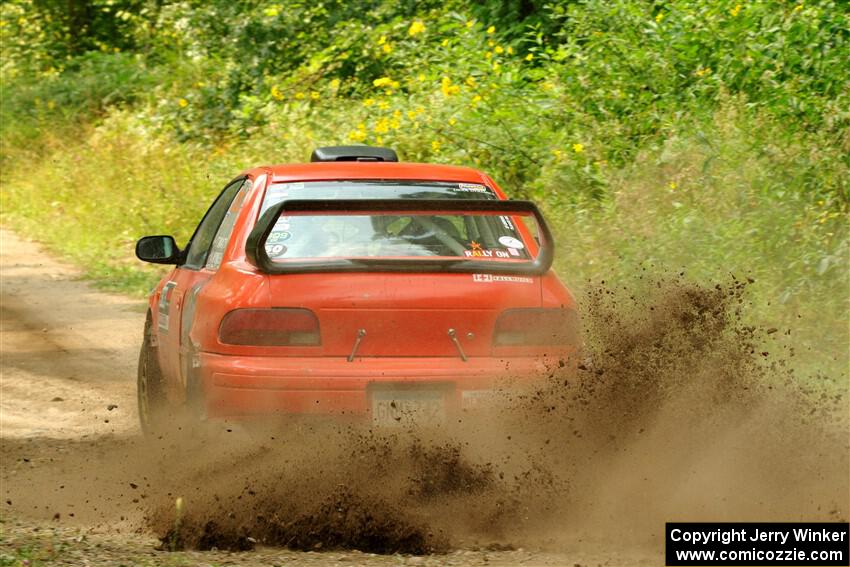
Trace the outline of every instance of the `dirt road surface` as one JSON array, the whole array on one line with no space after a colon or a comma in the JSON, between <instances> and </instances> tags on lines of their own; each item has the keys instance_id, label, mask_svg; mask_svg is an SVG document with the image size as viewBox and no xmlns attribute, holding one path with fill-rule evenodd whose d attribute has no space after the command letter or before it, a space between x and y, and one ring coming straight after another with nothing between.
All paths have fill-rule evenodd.
<instances>
[{"instance_id":1,"label":"dirt road surface","mask_svg":"<svg viewBox=\"0 0 850 567\"><path fill-rule=\"evenodd\" d=\"M144 316L144 302L98 291L80 279L80 271L51 257L38 245L3 229L0 233L0 272L2 276L2 325L0 332L2 371L0 378L0 494L0 565L498 565L605 565L655 563L655 557L618 556L614 553L563 552L464 550L430 556L378 555L349 551L326 553L292 551L262 547L250 552L169 552L156 550L159 542L143 523L145 490L132 481L150 466L137 424L135 400L135 369Z\"/></svg>"}]
</instances>

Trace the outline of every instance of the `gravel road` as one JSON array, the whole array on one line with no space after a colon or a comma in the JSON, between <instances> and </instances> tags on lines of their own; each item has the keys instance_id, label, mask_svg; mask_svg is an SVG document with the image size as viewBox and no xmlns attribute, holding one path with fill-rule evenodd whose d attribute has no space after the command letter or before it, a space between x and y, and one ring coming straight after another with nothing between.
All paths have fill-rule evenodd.
<instances>
[{"instance_id":1,"label":"gravel road","mask_svg":"<svg viewBox=\"0 0 850 567\"><path fill-rule=\"evenodd\" d=\"M0 565L306 565L628 565L657 563L657 554L621 553L585 545L570 551L463 549L432 556L376 555L356 551L302 552L260 547L250 552L193 551L171 552L158 550L159 542L144 524L145 496L136 483L151 467L137 424L135 401L135 369L144 315L144 302L98 291L80 279L80 271L49 256L40 246L3 229L0 233L0 269L2 273L2 327L0 331L2 370L0 377L0 477L2 498L0 524Z\"/></svg>"}]
</instances>

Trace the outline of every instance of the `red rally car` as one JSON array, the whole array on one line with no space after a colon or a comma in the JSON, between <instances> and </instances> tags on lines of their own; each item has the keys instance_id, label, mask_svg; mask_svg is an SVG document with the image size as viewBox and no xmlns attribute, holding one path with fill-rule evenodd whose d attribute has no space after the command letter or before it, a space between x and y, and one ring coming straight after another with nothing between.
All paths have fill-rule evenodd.
<instances>
[{"instance_id":1,"label":"red rally car","mask_svg":"<svg viewBox=\"0 0 850 567\"><path fill-rule=\"evenodd\" d=\"M379 425L418 420L440 420L481 403L501 378L538 376L576 352L576 314L573 296L552 271L553 243L549 228L534 203L509 200L490 177L470 168L399 162L393 150L364 146L316 148L309 164L266 166L250 169L227 184L206 213L185 248L180 250L171 236L145 236L136 243L136 255L143 261L176 265L151 293L138 370L138 399L142 428L148 432L166 426L176 413L189 413L203 419L280 415L343 414Z\"/></svg>"}]
</instances>

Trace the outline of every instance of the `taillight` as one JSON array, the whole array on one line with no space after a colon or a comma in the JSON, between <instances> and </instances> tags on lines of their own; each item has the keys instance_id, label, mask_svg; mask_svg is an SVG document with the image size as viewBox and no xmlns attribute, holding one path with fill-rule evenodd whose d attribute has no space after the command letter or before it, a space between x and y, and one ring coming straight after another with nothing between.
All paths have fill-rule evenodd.
<instances>
[{"instance_id":1,"label":"taillight","mask_svg":"<svg viewBox=\"0 0 850 567\"><path fill-rule=\"evenodd\" d=\"M321 344L318 319L311 310L299 308L274 308L270 309L239 309L229 312L222 320L219 331L219 338L222 343L238 345L267 346L315 346Z\"/></svg>"},{"instance_id":2,"label":"taillight","mask_svg":"<svg viewBox=\"0 0 850 567\"><path fill-rule=\"evenodd\" d=\"M494 346L570 345L578 342L578 324L576 312L572 309L548 308L529 308L527 309L512 309L504 311L497 320L493 339Z\"/></svg>"}]
</instances>

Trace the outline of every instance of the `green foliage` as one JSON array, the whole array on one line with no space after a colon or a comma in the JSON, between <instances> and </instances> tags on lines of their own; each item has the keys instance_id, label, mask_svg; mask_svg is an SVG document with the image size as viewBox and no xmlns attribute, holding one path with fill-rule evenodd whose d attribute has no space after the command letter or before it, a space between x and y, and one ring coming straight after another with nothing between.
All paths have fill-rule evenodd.
<instances>
[{"instance_id":1,"label":"green foliage","mask_svg":"<svg viewBox=\"0 0 850 567\"><path fill-rule=\"evenodd\" d=\"M186 240L214 194L235 172L258 163L303 161L316 144L363 143L394 146L405 160L469 164L491 173L512 196L533 198L545 206L562 240L558 269L577 289L601 279L628 281L639 267L685 271L706 281L730 272L755 279L753 313L764 321L788 322L818 314L805 341L846 349L848 301L848 216L850 205L850 10L839 1L619 0L461 2L365 0L346 2L76 0L65 13L49 2L14 0L0 6L0 32L4 41L2 114L3 218L86 266L91 276L124 290L144 291L159 273L132 260L132 243L141 234L170 232Z\"/></svg>"},{"instance_id":2,"label":"green foliage","mask_svg":"<svg viewBox=\"0 0 850 567\"><path fill-rule=\"evenodd\" d=\"M88 122L108 109L115 109L136 102L157 80L147 69L140 58L131 54L89 52L73 60L73 64L61 72L45 74L37 77L25 76L4 79L2 102L0 106L0 144L2 148L2 164L10 161L13 155L23 152L28 156L40 155L37 151L46 139L45 132L55 135L60 132L70 136L77 135L74 129Z\"/></svg>"},{"instance_id":3,"label":"green foliage","mask_svg":"<svg viewBox=\"0 0 850 567\"><path fill-rule=\"evenodd\" d=\"M0 6L0 37L3 47L4 60L2 65L4 73L15 75L28 72L54 73L64 68L68 60L91 51L116 52L136 47L135 32L151 15L156 4L145 0L6 0Z\"/></svg>"}]
</instances>

